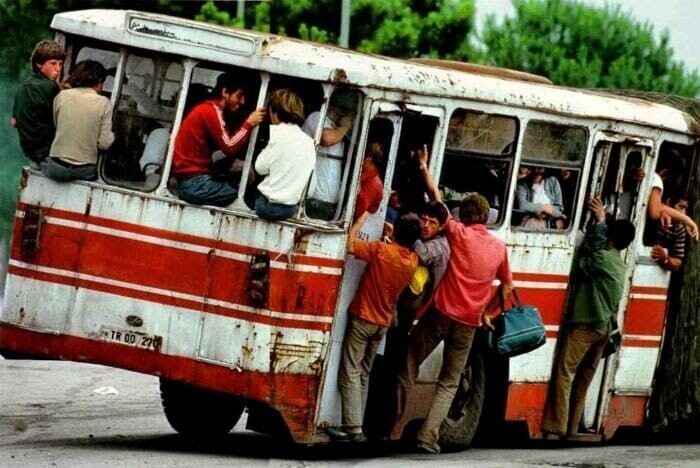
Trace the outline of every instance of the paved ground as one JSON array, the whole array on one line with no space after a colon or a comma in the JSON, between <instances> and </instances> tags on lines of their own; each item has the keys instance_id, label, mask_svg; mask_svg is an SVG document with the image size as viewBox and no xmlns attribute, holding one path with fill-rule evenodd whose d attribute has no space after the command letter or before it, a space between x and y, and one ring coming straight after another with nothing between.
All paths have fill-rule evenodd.
<instances>
[{"instance_id":1,"label":"paved ground","mask_svg":"<svg viewBox=\"0 0 700 468\"><path fill-rule=\"evenodd\" d=\"M383 466L407 467L436 465L445 466L518 467L696 467L700 466L700 445L609 445L594 447L554 447L537 444L523 448L475 448L459 453L434 456L400 453L393 447L367 447L330 446L309 448L282 445L264 436L244 430L244 419L225 440L209 446L194 445L175 435L164 418L160 405L157 378L99 366L64 362L0 360L0 467L80 467L165 466L169 467L248 466L300 467L333 465L366 467Z\"/></svg>"}]
</instances>

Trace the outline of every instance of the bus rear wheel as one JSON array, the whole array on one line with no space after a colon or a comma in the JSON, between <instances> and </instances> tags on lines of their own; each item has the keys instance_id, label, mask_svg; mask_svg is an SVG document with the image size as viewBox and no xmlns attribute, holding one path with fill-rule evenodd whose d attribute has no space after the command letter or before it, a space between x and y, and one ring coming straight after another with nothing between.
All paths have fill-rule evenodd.
<instances>
[{"instance_id":1,"label":"bus rear wheel","mask_svg":"<svg viewBox=\"0 0 700 468\"><path fill-rule=\"evenodd\" d=\"M169 423L179 434L193 439L204 440L225 436L233 428L240 418L245 408L243 401L239 398L227 394L190 385L181 382L160 378L160 385L161 399L164 412Z\"/></svg>"},{"instance_id":2,"label":"bus rear wheel","mask_svg":"<svg viewBox=\"0 0 700 468\"><path fill-rule=\"evenodd\" d=\"M484 405L486 377L483 352L474 349L462 374L455 397L447 417L440 427L440 446L444 452L460 451L466 449L470 444L475 436Z\"/></svg>"}]
</instances>

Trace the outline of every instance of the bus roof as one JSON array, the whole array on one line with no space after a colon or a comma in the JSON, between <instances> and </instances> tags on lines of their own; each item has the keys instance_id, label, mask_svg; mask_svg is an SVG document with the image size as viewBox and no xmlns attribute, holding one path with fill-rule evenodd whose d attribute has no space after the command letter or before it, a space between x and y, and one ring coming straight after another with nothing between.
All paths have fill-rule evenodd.
<instances>
[{"instance_id":1,"label":"bus roof","mask_svg":"<svg viewBox=\"0 0 700 468\"><path fill-rule=\"evenodd\" d=\"M617 120L663 128L684 133L700 134L700 123L687 113L671 106L629 96L618 96L596 91L576 89L523 81L505 77L471 73L353 51L330 45L321 44L252 31L219 26L171 16L127 10L92 9L60 13L54 16L51 26L58 31L134 47L216 62L250 66L274 73L307 77L312 79L426 95L466 99L541 110L566 115Z\"/></svg>"}]
</instances>

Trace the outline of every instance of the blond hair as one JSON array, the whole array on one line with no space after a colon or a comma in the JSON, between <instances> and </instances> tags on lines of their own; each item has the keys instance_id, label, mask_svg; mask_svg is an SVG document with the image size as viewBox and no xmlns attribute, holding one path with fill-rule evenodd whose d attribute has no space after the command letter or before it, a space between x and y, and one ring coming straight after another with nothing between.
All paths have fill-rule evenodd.
<instances>
[{"instance_id":1,"label":"blond hair","mask_svg":"<svg viewBox=\"0 0 700 468\"><path fill-rule=\"evenodd\" d=\"M271 93L267 103L269 111L275 113L280 122L285 123L292 123L298 125L302 125L305 119L304 108L302 99L295 93L287 89L279 89Z\"/></svg>"}]
</instances>

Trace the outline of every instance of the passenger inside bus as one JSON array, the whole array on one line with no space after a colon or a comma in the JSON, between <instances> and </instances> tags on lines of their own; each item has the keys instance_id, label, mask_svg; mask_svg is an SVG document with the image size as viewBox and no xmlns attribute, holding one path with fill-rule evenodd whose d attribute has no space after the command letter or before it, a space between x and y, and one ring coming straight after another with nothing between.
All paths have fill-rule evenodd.
<instances>
[{"instance_id":1,"label":"passenger inside bus","mask_svg":"<svg viewBox=\"0 0 700 468\"><path fill-rule=\"evenodd\" d=\"M661 152L652 184L647 210L648 219L654 221L658 221L664 226L670 225L673 221L681 223L684 225L690 237L698 241L699 235L697 225L690 217L669 206L662 203L662 196L665 184L671 184L672 190L677 189L684 178L684 174L686 165L682 155L676 148L671 148L667 151Z\"/></svg>"},{"instance_id":2,"label":"passenger inside bus","mask_svg":"<svg viewBox=\"0 0 700 468\"><path fill-rule=\"evenodd\" d=\"M653 235L651 253L651 258L662 268L671 271L678 271L682 266L685 258L687 233L683 224L674 220L669 226L658 224ZM684 191L664 192L663 199L664 204L673 208L681 213L686 214L688 206L688 193Z\"/></svg>"},{"instance_id":3,"label":"passenger inside bus","mask_svg":"<svg viewBox=\"0 0 700 468\"><path fill-rule=\"evenodd\" d=\"M302 100L298 95L286 89L280 89L273 92L268 99L267 105L270 124L270 136L267 146L260 152L255 163L255 172L264 177L258 186L258 193L255 204L255 212L261 218L272 221L280 221L296 215L305 189L312 193L316 186L316 177L314 171L316 156L313 139L301 130L300 126L304 123L304 109Z\"/></svg>"},{"instance_id":4,"label":"passenger inside bus","mask_svg":"<svg viewBox=\"0 0 700 468\"><path fill-rule=\"evenodd\" d=\"M86 60L76 65L67 80L72 88L60 92L54 100L54 120L56 124L56 132L48 157L41 164L42 172L49 178L63 182L78 180L93 180L97 178L97 164L98 150L107 150L115 140L112 130L112 104L101 92L107 73L104 67L98 61Z\"/></svg>"},{"instance_id":5,"label":"passenger inside bus","mask_svg":"<svg viewBox=\"0 0 700 468\"><path fill-rule=\"evenodd\" d=\"M561 188L558 178L552 175L548 175L545 167L521 165L518 174L518 181L516 189L516 201L514 213L518 210L522 215L519 225L523 227L538 229L564 229L566 217L563 211L564 207Z\"/></svg>"},{"instance_id":6,"label":"passenger inside bus","mask_svg":"<svg viewBox=\"0 0 700 468\"><path fill-rule=\"evenodd\" d=\"M183 120L175 140L171 174L178 182L178 195L182 200L198 205L228 206L237 197L238 187L228 174L220 176L215 173L212 155L218 148L225 154L224 165L230 167L236 157L240 157L241 151L248 139L253 128L262 122L265 115L265 108L255 109L234 133L229 132L226 125L227 119L235 116L245 103L248 85L243 74L225 73L218 76L216 84L208 100L195 106Z\"/></svg>"},{"instance_id":7,"label":"passenger inside bus","mask_svg":"<svg viewBox=\"0 0 700 468\"><path fill-rule=\"evenodd\" d=\"M338 90L333 95L326 114L320 139L320 147L318 151L315 171L317 176L317 185L314 192L310 192L306 202L306 213L309 217L324 220L331 220L335 215L341 188L344 162L346 153L346 140L353 125L357 97L354 92L347 90ZM320 111L314 111L309 114L303 126L303 130L313 138L320 123Z\"/></svg>"}]
</instances>

